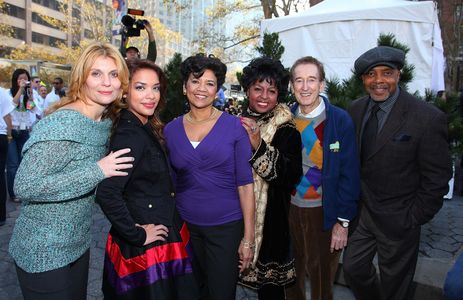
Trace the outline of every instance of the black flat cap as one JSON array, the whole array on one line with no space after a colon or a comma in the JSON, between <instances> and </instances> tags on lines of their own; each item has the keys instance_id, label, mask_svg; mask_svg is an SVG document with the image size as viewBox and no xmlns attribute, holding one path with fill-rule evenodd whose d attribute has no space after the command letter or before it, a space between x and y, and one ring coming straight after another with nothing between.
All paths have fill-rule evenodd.
<instances>
[{"instance_id":1,"label":"black flat cap","mask_svg":"<svg viewBox=\"0 0 463 300\"><path fill-rule=\"evenodd\" d=\"M405 56L405 52L397 48L390 47L386 46L380 46L373 48L364 53L355 61L354 66L356 75L359 76L365 74L373 68L381 65L388 66L400 70L404 66Z\"/></svg>"}]
</instances>

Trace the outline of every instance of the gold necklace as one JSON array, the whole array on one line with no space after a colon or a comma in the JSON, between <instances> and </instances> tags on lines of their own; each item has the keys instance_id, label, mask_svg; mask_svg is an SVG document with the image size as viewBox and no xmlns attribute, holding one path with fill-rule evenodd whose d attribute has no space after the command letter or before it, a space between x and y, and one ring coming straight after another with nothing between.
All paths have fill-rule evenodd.
<instances>
[{"instance_id":1,"label":"gold necklace","mask_svg":"<svg viewBox=\"0 0 463 300\"><path fill-rule=\"evenodd\" d=\"M216 115L219 110L214 107L213 107L210 115L206 119L200 120L194 120L191 116L191 111L189 112L185 115L185 119L189 122L193 124L202 124L214 119Z\"/></svg>"}]
</instances>

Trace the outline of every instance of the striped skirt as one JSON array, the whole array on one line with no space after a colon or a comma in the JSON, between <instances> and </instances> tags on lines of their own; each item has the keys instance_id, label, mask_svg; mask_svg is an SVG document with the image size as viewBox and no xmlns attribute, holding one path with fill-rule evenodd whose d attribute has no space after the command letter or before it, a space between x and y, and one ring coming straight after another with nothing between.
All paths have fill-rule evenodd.
<instances>
[{"instance_id":1,"label":"striped skirt","mask_svg":"<svg viewBox=\"0 0 463 300\"><path fill-rule=\"evenodd\" d=\"M189 232L184 222L180 229L170 226L167 241L158 241L142 247L137 247L124 241L112 227L107 240L104 266L103 283L103 292L105 299L164 299L169 300L182 299L199 299L199 292L193 274L191 262L192 258L192 251L189 242Z\"/></svg>"}]
</instances>

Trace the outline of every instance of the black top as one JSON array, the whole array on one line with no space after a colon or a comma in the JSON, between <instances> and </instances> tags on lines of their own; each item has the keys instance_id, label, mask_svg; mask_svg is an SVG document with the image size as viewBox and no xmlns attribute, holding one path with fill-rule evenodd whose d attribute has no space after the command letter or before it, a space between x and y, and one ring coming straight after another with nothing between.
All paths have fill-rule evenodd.
<instances>
[{"instance_id":1,"label":"black top","mask_svg":"<svg viewBox=\"0 0 463 300\"><path fill-rule=\"evenodd\" d=\"M122 110L119 122L110 142L110 151L116 151L128 147L132 150L126 155L134 157L133 168L128 170L128 176L106 178L100 183L96 191L97 201L105 214L118 234L128 242L137 246L142 246L147 238L144 230L134 224L163 224L171 227L175 206L174 201L175 193L170 174L170 170L166 153L148 124L144 125L134 114L127 110Z\"/></svg>"}]
</instances>

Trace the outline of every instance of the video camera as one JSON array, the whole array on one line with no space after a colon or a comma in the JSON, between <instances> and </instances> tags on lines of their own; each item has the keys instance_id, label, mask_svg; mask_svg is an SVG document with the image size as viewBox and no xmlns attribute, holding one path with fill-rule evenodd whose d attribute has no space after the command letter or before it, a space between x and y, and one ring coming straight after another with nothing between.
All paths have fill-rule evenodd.
<instances>
[{"instance_id":1,"label":"video camera","mask_svg":"<svg viewBox=\"0 0 463 300\"><path fill-rule=\"evenodd\" d=\"M122 30L122 33L127 37L140 36L140 30L146 29L145 28L145 24L149 23L148 22L147 20L136 19L129 15L141 16L145 15L143 10L134 9L130 9L129 7L127 14L122 17L121 21L124 26Z\"/></svg>"}]
</instances>

